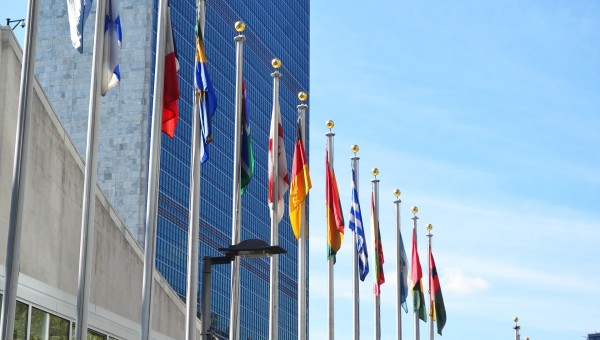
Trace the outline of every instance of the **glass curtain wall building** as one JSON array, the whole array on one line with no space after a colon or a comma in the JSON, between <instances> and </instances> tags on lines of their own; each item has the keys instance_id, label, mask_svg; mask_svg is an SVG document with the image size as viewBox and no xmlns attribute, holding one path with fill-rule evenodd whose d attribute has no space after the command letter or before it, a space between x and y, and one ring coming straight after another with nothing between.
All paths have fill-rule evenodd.
<instances>
[{"instance_id":1,"label":"glass curtain wall building","mask_svg":"<svg viewBox=\"0 0 600 340\"><path fill-rule=\"evenodd\" d=\"M210 71L216 90L218 104L213 123L214 140L210 150L210 160L202 166L201 189L200 256L219 256L217 249L231 244L235 64L234 23L239 20L246 22L244 53L244 77L247 87L248 105L255 160L255 174L241 201L242 210L241 239L257 238L270 242L270 217L267 203L268 181L267 158L273 87L271 60L276 57L282 60L280 84L280 102L288 167L290 176L296 129L298 91L309 92L309 0L292 0L283 2L254 0L245 1L207 0L206 6L205 47ZM123 40L120 63L122 82L102 99L98 172L98 180L105 195L115 207L139 243L143 244L150 122L155 51L157 0L120 0ZM191 120L195 41L196 0L171 1L171 9L176 49L180 65L179 82L181 97L179 104L179 122L173 139L162 135L156 266L180 297L185 300L189 195ZM36 63L36 74L81 155L85 155L90 74L95 8L91 13L84 30L84 52L81 56L70 47L65 0L49 0L41 4ZM262 339L268 335L269 301L269 260L241 261L241 296L240 339ZM292 339L297 337L297 244L288 219L286 195L286 212L279 226L279 245L289 251L279 259L279 335L281 339ZM214 266L212 282L212 327L219 338L227 338L229 325L230 266Z\"/></svg>"},{"instance_id":2,"label":"glass curtain wall building","mask_svg":"<svg viewBox=\"0 0 600 340\"><path fill-rule=\"evenodd\" d=\"M201 198L200 254L218 256L217 248L231 243L232 174L233 170L235 83L235 52L233 23L239 20L246 22L244 53L244 69L255 158L255 173L247 191L242 197L241 240L255 238L270 241L270 217L267 203L268 181L268 146L273 87L271 59L277 57L282 60L280 92L280 100L288 167L291 167L295 138L298 98L298 91L308 91L309 77L309 1L293 1L285 2L208 0L206 6L205 45L209 67L217 92L218 106L214 121L214 140L210 150L210 160L202 166ZM188 192L190 152L193 70L193 58L184 56L193 56L195 45L193 38L196 13L193 1L171 3L176 46L180 62L181 116L174 140L163 138L161 166L157 252L157 267L178 292L185 292ZM241 339L263 339L268 333L269 295L269 260L253 260L241 262ZM280 245L289 251L280 258L280 316L280 335L283 340L297 337L297 244L288 219L284 218L280 226ZM229 314L230 266L216 266L213 270L213 326L217 334L224 337L228 334Z\"/></svg>"}]
</instances>

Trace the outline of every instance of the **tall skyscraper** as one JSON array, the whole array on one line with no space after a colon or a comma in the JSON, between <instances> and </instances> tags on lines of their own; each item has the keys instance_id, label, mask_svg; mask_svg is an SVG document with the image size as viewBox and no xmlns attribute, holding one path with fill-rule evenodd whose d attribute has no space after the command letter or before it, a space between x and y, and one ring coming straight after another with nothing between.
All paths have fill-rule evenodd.
<instances>
[{"instance_id":1,"label":"tall skyscraper","mask_svg":"<svg viewBox=\"0 0 600 340\"><path fill-rule=\"evenodd\" d=\"M246 193L242 197L241 239L257 238L270 241L269 211L267 203L268 181L267 168L268 140L272 101L271 59L276 57L282 60L280 91L280 101L287 158L290 165L295 135L297 92L309 90L309 0L294 0L282 2L253 0L245 1L208 0L206 4L205 43L209 67L217 91L218 107L213 121L214 140L209 161L202 166L200 217L200 256L217 256L219 248L231 244L231 230L235 73L234 22L241 20L246 23L244 57L244 76L247 86L249 113L254 144L255 174ZM121 84L103 97L100 132L98 180L102 189L139 243L143 245L149 138L155 46L157 0L138 1L121 0L121 16L123 31L123 44L121 52ZM173 140L163 134L161 161L156 264L158 269L181 297L185 297L190 162L190 150L196 7L195 0L171 2L176 49L180 63L179 82L181 93L179 122ZM70 45L66 4L64 0L51 0L41 3L36 64L36 74L79 152L85 157L90 74L95 10L91 13L84 30L83 55L78 54ZM241 262L241 339L262 339L268 334L269 294L269 261L255 260ZM279 332L281 339L294 339L297 333L297 244L287 217L280 224L280 245L289 251L280 257ZM214 266L212 282L212 325L218 337L227 337L229 317L230 266Z\"/></svg>"}]
</instances>

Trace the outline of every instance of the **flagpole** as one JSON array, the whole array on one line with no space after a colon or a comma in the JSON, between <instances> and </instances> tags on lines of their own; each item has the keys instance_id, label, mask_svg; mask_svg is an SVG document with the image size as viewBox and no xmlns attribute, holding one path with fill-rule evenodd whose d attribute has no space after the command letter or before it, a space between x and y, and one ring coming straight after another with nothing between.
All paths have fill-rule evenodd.
<instances>
[{"instance_id":1,"label":"flagpole","mask_svg":"<svg viewBox=\"0 0 600 340\"><path fill-rule=\"evenodd\" d=\"M417 311L415 309L414 314L414 330L415 340L420 340L420 333L419 316ZM413 221L413 228L416 232L418 218L416 215L417 211L418 213L418 209L415 205L415 207L413 207L411 211L412 211L414 215L412 219ZM417 234L418 233L414 232L414 243L418 242L417 241Z\"/></svg>"},{"instance_id":2,"label":"flagpole","mask_svg":"<svg viewBox=\"0 0 600 340\"><path fill-rule=\"evenodd\" d=\"M87 324L93 250L95 206L98 140L100 120L100 112L101 102L99 98L101 77L105 24L105 12L106 0L101 0L97 2L96 15L96 28L95 32L90 92L85 172L84 177L84 188L82 212L79 268L77 302L76 328L75 339L82 339L87 338Z\"/></svg>"},{"instance_id":3,"label":"flagpole","mask_svg":"<svg viewBox=\"0 0 600 340\"><path fill-rule=\"evenodd\" d=\"M358 250L356 246L358 242L358 234L356 230L353 234L354 238L353 255L353 307L354 305L353 314L353 338L356 340L360 339L360 312L359 289L358 255ZM359 191L359 169L358 165L360 157L356 156L359 149L358 145L354 145L350 148L354 155L351 159L351 166L355 176L355 186L358 197Z\"/></svg>"},{"instance_id":4,"label":"flagpole","mask_svg":"<svg viewBox=\"0 0 600 340\"><path fill-rule=\"evenodd\" d=\"M400 210L401 200L399 197L401 193L400 189L397 189L393 192L396 199L394 202L395 206L396 217L397 245L397 285L397 339L402 340L402 319L401 315L402 301L402 279L403 267L401 251L402 244L401 237L401 219Z\"/></svg>"},{"instance_id":5,"label":"flagpole","mask_svg":"<svg viewBox=\"0 0 600 340\"><path fill-rule=\"evenodd\" d=\"M428 257L429 277L428 284L429 288L428 288L430 299L430 311L429 326L430 340L434 340L434 314L433 316L434 311L433 293L431 290L432 285L431 280L432 276L431 267L431 243L433 235L431 232L432 228L432 224L428 224L426 228L428 231L427 238L428 236L428 245L429 253Z\"/></svg>"},{"instance_id":6,"label":"flagpole","mask_svg":"<svg viewBox=\"0 0 600 340\"><path fill-rule=\"evenodd\" d=\"M515 316L513 320L515 323L515 327L513 328L515 331L515 340L520 340L520 336L519 332L520 330L520 326L518 324L519 318Z\"/></svg>"},{"instance_id":7,"label":"flagpole","mask_svg":"<svg viewBox=\"0 0 600 340\"><path fill-rule=\"evenodd\" d=\"M373 215L374 213L373 219L375 222L375 229L374 234L375 238L374 242L375 246L375 261L379 261L380 254L381 250L380 244L381 244L379 228L379 180L376 178L380 171L376 168L372 168L372 173L375 178L371 180L372 184L372 189L374 204ZM376 293L374 304L375 330L375 335L374 339L377 340L381 339L381 329L380 306L380 295ZM378 279L378 273L377 272L375 276L376 282L375 284L379 285ZM376 267L376 270L379 271L379 268Z\"/></svg>"},{"instance_id":8,"label":"flagpole","mask_svg":"<svg viewBox=\"0 0 600 340\"><path fill-rule=\"evenodd\" d=\"M31 126L31 113L32 84L35 61L35 55L37 31L38 0L28 0L26 33L24 42L23 63L21 72L20 89L15 144L15 151L13 167L13 174L6 254L4 296L2 304L0 327L0 338L5 340L13 337L17 290L20 268L20 248L23 220L23 210L28 163L29 145Z\"/></svg>"},{"instance_id":9,"label":"flagpole","mask_svg":"<svg viewBox=\"0 0 600 340\"><path fill-rule=\"evenodd\" d=\"M233 171L232 215L232 244L239 244L241 236L241 182L240 184L241 174L240 162L241 156L241 141L242 128L241 121L243 105L242 91L243 73L243 44L246 36L241 33L245 30L245 25L242 21L235 22L235 29L238 34L234 39L236 43L236 76L235 109ZM239 319L240 309L240 258L236 256L231 265L231 288L230 311L229 340L238 340L240 323Z\"/></svg>"},{"instance_id":10,"label":"flagpole","mask_svg":"<svg viewBox=\"0 0 600 340\"><path fill-rule=\"evenodd\" d=\"M307 298L306 283L307 261L307 243L308 235L306 213L306 201L305 199L300 208L301 219L300 232L298 242L298 298L298 340L306 340L307 338L306 330L307 326ZM298 116L300 121L302 141L302 146L306 145L306 139L305 135L306 129L306 111L309 107L305 102L309 96L304 92L299 92L298 97L302 103L298 106Z\"/></svg>"},{"instance_id":11,"label":"flagpole","mask_svg":"<svg viewBox=\"0 0 600 340\"><path fill-rule=\"evenodd\" d=\"M271 245L278 245L278 222L279 180L279 115L275 110L279 110L279 80L281 73L277 70L281 65L281 61L276 58L272 60L272 65L275 70L271 75L273 78L273 123L274 132L272 144L272 162L273 166L272 173L272 178L273 192L271 210ZM278 255L272 255L270 265L270 303L269 326L269 340L278 340Z\"/></svg>"},{"instance_id":12,"label":"flagpole","mask_svg":"<svg viewBox=\"0 0 600 340\"><path fill-rule=\"evenodd\" d=\"M158 0L156 51L153 96L153 102L150 143L150 153L149 164L147 197L146 204L144 261L143 272L143 284L141 314L141 340L148 340L150 335L151 313L151 303L153 280L153 273L155 265L155 250L156 244L157 214L159 183L160 157L161 148L162 126L162 112L164 89L164 79L165 47L166 43L165 34L165 24L167 8L167 0Z\"/></svg>"},{"instance_id":13,"label":"flagpole","mask_svg":"<svg viewBox=\"0 0 600 340\"><path fill-rule=\"evenodd\" d=\"M328 340L334 340L334 285L333 266L334 264L332 255L328 260L328 299L327 303L328 333ZM326 148L328 155L328 162L332 172L333 172L333 137L336 135L330 130L334 127L334 123L331 119L326 122L326 126L330 131L326 134L327 140Z\"/></svg>"},{"instance_id":14,"label":"flagpole","mask_svg":"<svg viewBox=\"0 0 600 340\"><path fill-rule=\"evenodd\" d=\"M188 246L186 294L186 340L195 340L196 336L198 280L199 225L200 219L200 198L201 166L200 141L202 128L199 110L200 102L202 99L202 90L196 89L193 94L194 104L192 118L192 134L191 147L192 170L190 178L190 194L189 213L188 236ZM205 0L197 0L197 18L200 22L201 31L204 39L205 13Z\"/></svg>"}]
</instances>

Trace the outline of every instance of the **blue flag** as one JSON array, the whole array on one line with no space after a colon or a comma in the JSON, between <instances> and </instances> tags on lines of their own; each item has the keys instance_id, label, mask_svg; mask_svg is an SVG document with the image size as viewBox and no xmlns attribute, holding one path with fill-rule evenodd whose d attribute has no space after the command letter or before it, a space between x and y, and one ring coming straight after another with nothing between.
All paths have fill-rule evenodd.
<instances>
[{"instance_id":1,"label":"blue flag","mask_svg":"<svg viewBox=\"0 0 600 340\"><path fill-rule=\"evenodd\" d=\"M368 260L368 256L365 237L360 206L358 198L358 193L356 187L354 170L352 170L352 199L349 223L349 227L356 235L355 239L356 241L356 250L358 254L358 262L359 276L361 281L364 281L369 271Z\"/></svg>"},{"instance_id":2,"label":"blue flag","mask_svg":"<svg viewBox=\"0 0 600 340\"><path fill-rule=\"evenodd\" d=\"M208 71L208 64L204 46L203 35L200 18L197 18L196 25L196 40L195 63L195 76L194 87L201 95L201 101L199 106L201 123L201 136L200 141L201 146L200 150L201 158L201 162L204 163L209 160L209 144L213 141L212 126L212 119L215 113L217 105L217 101L215 91L212 80Z\"/></svg>"}]
</instances>

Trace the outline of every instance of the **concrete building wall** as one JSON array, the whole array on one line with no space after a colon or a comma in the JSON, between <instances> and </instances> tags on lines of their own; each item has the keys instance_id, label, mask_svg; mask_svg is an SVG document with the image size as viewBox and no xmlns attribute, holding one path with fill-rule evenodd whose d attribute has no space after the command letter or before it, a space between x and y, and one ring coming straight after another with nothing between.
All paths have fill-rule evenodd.
<instances>
[{"instance_id":1,"label":"concrete building wall","mask_svg":"<svg viewBox=\"0 0 600 340\"><path fill-rule=\"evenodd\" d=\"M81 158L55 113L38 82L34 81L31 113L32 125L29 154L25 177L24 218L21 247L21 271L18 295L20 299L58 313L66 318L74 319L77 289L84 165ZM114 335L126 339L139 338L139 328L143 266L142 259L143 254L134 237L126 228L102 192L97 187L95 226L89 325L98 329L111 328ZM21 50L10 28L0 27L0 155L0 288L4 288L4 270L9 214L21 66ZM155 281L152 304L152 328L156 331L155 338L184 338L185 306L156 270L154 274Z\"/></svg>"}]
</instances>

